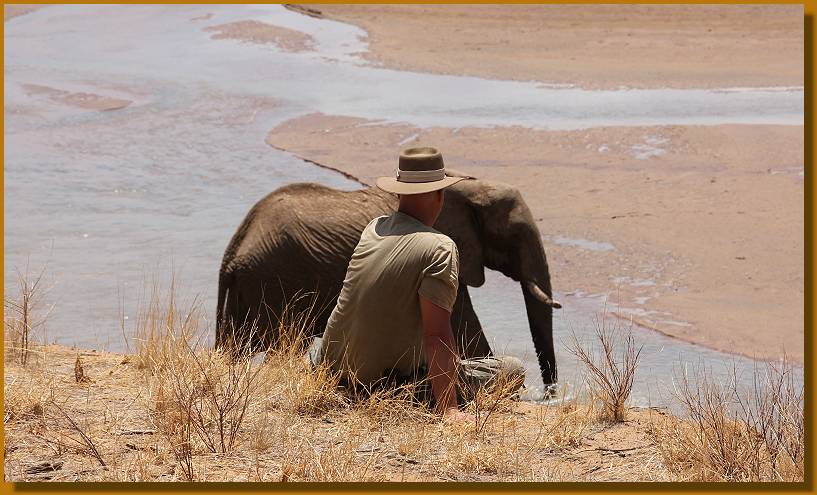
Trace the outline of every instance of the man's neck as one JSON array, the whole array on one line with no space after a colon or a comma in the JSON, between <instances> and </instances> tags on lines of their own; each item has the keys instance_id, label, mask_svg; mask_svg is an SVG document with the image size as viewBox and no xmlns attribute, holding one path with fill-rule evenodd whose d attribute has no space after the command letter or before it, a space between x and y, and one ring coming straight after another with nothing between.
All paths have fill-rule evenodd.
<instances>
[{"instance_id":1,"label":"man's neck","mask_svg":"<svg viewBox=\"0 0 817 495\"><path fill-rule=\"evenodd\" d=\"M431 215L427 214L423 214L423 212L401 205L398 209L398 211L414 218L425 225L431 227L433 227L435 220L431 218Z\"/></svg>"}]
</instances>

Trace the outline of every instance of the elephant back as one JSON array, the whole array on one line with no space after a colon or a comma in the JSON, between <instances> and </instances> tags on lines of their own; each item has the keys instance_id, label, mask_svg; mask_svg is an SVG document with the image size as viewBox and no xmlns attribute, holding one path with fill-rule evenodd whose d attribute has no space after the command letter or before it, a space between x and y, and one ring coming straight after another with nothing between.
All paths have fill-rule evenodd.
<instances>
[{"instance_id":1,"label":"elephant back","mask_svg":"<svg viewBox=\"0 0 817 495\"><path fill-rule=\"evenodd\" d=\"M219 281L219 322L224 304L224 316L239 324L253 318L258 319L267 333L276 328L285 310L309 311L315 321L315 333L320 334L341 288L349 260L364 228L372 219L395 210L390 198L370 189L355 191L341 191L315 184L292 184L274 191L255 204L239 227L225 252Z\"/></svg>"},{"instance_id":2,"label":"elephant back","mask_svg":"<svg viewBox=\"0 0 817 495\"><path fill-rule=\"evenodd\" d=\"M347 252L350 257L363 229L373 218L395 210L382 196L375 194L369 189L354 191L341 191L317 184L299 183L285 186L274 191L258 202L247 216L243 242L237 247L235 255L239 257L258 255L260 242L263 251L282 251L289 255L313 258L319 262L334 262L343 253Z\"/></svg>"}]
</instances>

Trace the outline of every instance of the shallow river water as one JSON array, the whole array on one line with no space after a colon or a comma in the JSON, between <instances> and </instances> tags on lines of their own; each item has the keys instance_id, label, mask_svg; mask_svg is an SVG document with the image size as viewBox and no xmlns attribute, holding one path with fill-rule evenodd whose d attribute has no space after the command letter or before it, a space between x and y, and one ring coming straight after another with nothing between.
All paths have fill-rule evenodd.
<instances>
[{"instance_id":1,"label":"shallow river water","mask_svg":"<svg viewBox=\"0 0 817 495\"><path fill-rule=\"evenodd\" d=\"M167 282L170 272L178 273L180 294L201 296L209 315L214 314L218 268L227 241L251 205L273 189L291 182L313 181L344 189L359 188L359 184L263 144L266 133L278 123L313 111L422 126L525 126L535 128L570 129L609 125L756 123L803 125L803 88L729 88L722 90L650 90L588 91L547 85L394 71L367 65L358 57L366 49L365 32L353 26L302 16L278 6L110 6L78 5L48 7L5 23L4 110L5 290L14 292L18 271L46 269L49 294L48 340L65 344L119 351L126 349L120 329L120 299L127 329L131 329L137 307L152 279ZM755 362L677 341L648 330L636 329L636 340L645 347L632 401L640 405L666 403L673 375L685 365L707 366L724 378L733 364L747 381ZM475 306L496 350L524 357L534 398L540 387L519 285L499 274L489 272L485 286L471 292ZM567 387L580 381L581 370L566 347L571 333L587 340L603 307L599 299L556 295L566 306L554 314L560 374ZM285 53L272 46L211 39L204 26L251 19L304 31L316 40L314 52ZM61 94L37 89L37 85L70 92L98 94L133 101L126 109L93 112L62 103ZM193 19L212 12L207 21Z\"/></svg>"}]
</instances>

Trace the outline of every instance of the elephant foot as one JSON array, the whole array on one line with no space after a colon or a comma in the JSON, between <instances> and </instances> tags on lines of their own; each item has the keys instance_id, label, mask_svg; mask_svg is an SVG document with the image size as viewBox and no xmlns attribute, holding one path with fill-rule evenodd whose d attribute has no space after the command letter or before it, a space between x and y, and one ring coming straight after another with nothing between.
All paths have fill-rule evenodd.
<instances>
[{"instance_id":1,"label":"elephant foot","mask_svg":"<svg viewBox=\"0 0 817 495\"><path fill-rule=\"evenodd\" d=\"M558 384L554 383L549 384L545 384L541 396L536 396L531 394L527 400L531 400L534 402L549 402L558 400L558 395L559 389Z\"/></svg>"}]
</instances>

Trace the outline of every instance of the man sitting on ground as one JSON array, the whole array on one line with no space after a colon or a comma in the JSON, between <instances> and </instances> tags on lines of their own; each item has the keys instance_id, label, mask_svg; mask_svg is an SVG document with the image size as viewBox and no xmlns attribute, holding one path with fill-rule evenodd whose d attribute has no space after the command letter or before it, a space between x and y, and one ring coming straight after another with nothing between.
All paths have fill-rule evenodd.
<instances>
[{"instance_id":1,"label":"man sitting on ground","mask_svg":"<svg viewBox=\"0 0 817 495\"><path fill-rule=\"evenodd\" d=\"M458 359L450 322L451 312L457 295L459 259L456 245L451 239L433 228L443 206L445 188L464 178L446 176L441 154L435 148L410 148L400 154L397 177L380 177L377 182L378 188L399 195L399 210L392 215L379 217L370 222L364 230L349 264L343 286L326 328L318 355L318 361L326 360L347 386L366 389L386 385L396 378L400 381L429 378L437 410L449 419L466 419L470 417L459 411L456 387L459 372L465 382L467 396L474 394L473 388L497 379L500 374L518 388L524 382L524 368L517 358Z\"/></svg>"}]
</instances>

